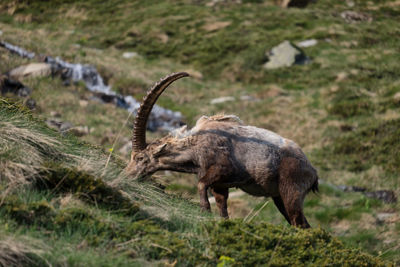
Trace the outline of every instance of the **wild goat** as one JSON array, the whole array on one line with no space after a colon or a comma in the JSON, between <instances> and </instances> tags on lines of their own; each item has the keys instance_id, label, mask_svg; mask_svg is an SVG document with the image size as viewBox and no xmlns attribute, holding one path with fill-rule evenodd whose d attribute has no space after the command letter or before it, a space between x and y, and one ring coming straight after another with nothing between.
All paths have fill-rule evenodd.
<instances>
[{"instance_id":1,"label":"wild goat","mask_svg":"<svg viewBox=\"0 0 400 267\"><path fill-rule=\"evenodd\" d=\"M306 195L310 190L318 191L318 177L316 171L298 145L294 142L270 131L251 126L244 125L238 117L232 115L224 116L201 117L197 122L194 128L187 130L183 127L174 133L150 143L146 144L146 126L148 118L154 104L165 89L176 80L190 75L184 72L180 72L169 75L153 86L144 98L134 123L131 160L125 171L134 178L142 178L161 170L168 170L187 173L196 173L198 177L198 189L200 196L200 204L203 210L211 211L207 195L208 187L214 196L221 216L228 219L227 204L229 188L235 187L255 196L272 197L276 206L290 224L304 228L310 227L303 213L303 202Z\"/></svg>"}]
</instances>

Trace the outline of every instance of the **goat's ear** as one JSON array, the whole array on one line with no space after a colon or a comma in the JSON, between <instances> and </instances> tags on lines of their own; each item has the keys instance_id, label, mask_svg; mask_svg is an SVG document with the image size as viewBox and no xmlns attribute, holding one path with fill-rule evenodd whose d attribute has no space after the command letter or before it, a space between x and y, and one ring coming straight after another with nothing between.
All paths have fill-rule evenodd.
<instances>
[{"instance_id":1,"label":"goat's ear","mask_svg":"<svg viewBox=\"0 0 400 267\"><path fill-rule=\"evenodd\" d=\"M155 148L154 153L155 156L161 155L165 150L165 149L167 145L168 144L163 144L159 145L159 146Z\"/></svg>"}]
</instances>

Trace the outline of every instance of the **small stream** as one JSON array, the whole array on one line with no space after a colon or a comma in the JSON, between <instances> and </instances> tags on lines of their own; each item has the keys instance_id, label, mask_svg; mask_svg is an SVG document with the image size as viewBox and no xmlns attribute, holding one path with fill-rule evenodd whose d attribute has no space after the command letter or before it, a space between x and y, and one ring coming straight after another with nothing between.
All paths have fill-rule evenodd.
<instances>
[{"instance_id":1,"label":"small stream","mask_svg":"<svg viewBox=\"0 0 400 267\"><path fill-rule=\"evenodd\" d=\"M67 82L71 81L74 82L83 81L88 90L101 96L100 98L107 101L107 103L112 102L118 107L126 109L135 115L141 103L137 101L130 95L126 96L121 95L112 90L111 86L104 83L103 79L94 66L86 64L75 63L71 63L64 61L58 57L54 58L50 56L46 56L44 61L50 65L53 73L60 73L63 80ZM183 125L183 117L181 113L172 111L156 105L153 108L148 121L147 129L151 131L162 130L167 131L171 131ZM0 40L0 45L13 53L23 57L31 59L35 58L35 54L17 46L8 43Z\"/></svg>"}]
</instances>

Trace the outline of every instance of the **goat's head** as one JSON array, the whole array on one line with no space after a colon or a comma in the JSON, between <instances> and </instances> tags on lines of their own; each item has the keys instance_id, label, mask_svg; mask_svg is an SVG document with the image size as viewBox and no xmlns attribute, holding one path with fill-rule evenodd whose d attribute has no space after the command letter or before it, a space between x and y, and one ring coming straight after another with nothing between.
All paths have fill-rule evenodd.
<instances>
[{"instance_id":1,"label":"goat's head","mask_svg":"<svg viewBox=\"0 0 400 267\"><path fill-rule=\"evenodd\" d=\"M167 143L162 139L156 141L150 144L146 144L146 130L148 118L155 103L164 90L173 82L178 79L189 76L186 72L180 72L178 73L174 73L162 79L151 88L143 99L137 114L134 124L132 143L132 149L131 160L126 169L127 174L132 176L135 178L141 178L152 174L160 168L160 156L165 155Z\"/></svg>"}]
</instances>

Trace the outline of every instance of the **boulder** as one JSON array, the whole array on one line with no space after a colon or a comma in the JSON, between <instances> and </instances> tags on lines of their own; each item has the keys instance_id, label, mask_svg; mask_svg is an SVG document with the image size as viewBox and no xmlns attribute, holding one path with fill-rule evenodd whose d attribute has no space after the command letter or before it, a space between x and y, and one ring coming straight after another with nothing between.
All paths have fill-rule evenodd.
<instances>
[{"instance_id":1,"label":"boulder","mask_svg":"<svg viewBox=\"0 0 400 267\"><path fill-rule=\"evenodd\" d=\"M14 69L9 72L9 76L15 79L21 78L29 76L34 77L43 76L47 76L51 74L51 67L49 64L43 63L29 63L31 64L21 66Z\"/></svg>"},{"instance_id":2,"label":"boulder","mask_svg":"<svg viewBox=\"0 0 400 267\"><path fill-rule=\"evenodd\" d=\"M278 45L279 46L274 47L269 51L265 54L268 56L269 60L268 62L264 64L264 68L269 69L275 69L283 67L287 67L291 66L295 64L302 65L309 63L310 59L306 56L302 50L293 45L289 41L285 41Z\"/></svg>"}]
</instances>

